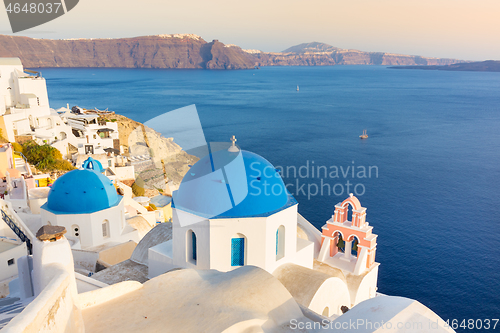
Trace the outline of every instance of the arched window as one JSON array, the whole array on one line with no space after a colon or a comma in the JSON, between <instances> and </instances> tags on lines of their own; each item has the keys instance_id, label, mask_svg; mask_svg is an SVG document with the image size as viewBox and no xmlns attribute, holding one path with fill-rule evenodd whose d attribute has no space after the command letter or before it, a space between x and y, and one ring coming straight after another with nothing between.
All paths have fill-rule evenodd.
<instances>
[{"instance_id":1,"label":"arched window","mask_svg":"<svg viewBox=\"0 0 500 333\"><path fill-rule=\"evenodd\" d=\"M241 266L245 265L245 238L243 235L239 234L238 235L232 238L231 241L231 266Z\"/></svg>"},{"instance_id":2,"label":"arched window","mask_svg":"<svg viewBox=\"0 0 500 333\"><path fill-rule=\"evenodd\" d=\"M353 220L353 209L354 209L352 205L349 202L347 205L347 209L346 211L347 215L346 217L347 221L348 221L352 222Z\"/></svg>"},{"instance_id":3,"label":"arched window","mask_svg":"<svg viewBox=\"0 0 500 333\"><path fill-rule=\"evenodd\" d=\"M345 243L343 239L342 234L339 233L338 237L338 241L336 245L338 248L339 252L340 252L344 253L345 251Z\"/></svg>"},{"instance_id":4,"label":"arched window","mask_svg":"<svg viewBox=\"0 0 500 333\"><path fill-rule=\"evenodd\" d=\"M186 261L196 265L197 261L197 239L196 235L192 230L188 230L187 234L186 235Z\"/></svg>"},{"instance_id":5,"label":"arched window","mask_svg":"<svg viewBox=\"0 0 500 333\"><path fill-rule=\"evenodd\" d=\"M192 234L192 258L195 262L197 259L197 240L196 235L193 231Z\"/></svg>"},{"instance_id":6,"label":"arched window","mask_svg":"<svg viewBox=\"0 0 500 333\"><path fill-rule=\"evenodd\" d=\"M276 234L276 260L278 260L284 257L285 253L285 227L282 225L277 229Z\"/></svg>"},{"instance_id":7,"label":"arched window","mask_svg":"<svg viewBox=\"0 0 500 333\"><path fill-rule=\"evenodd\" d=\"M359 250L358 246L359 242L358 238L354 236L352 242L351 250L351 254L354 256L358 256L358 252Z\"/></svg>"}]
</instances>

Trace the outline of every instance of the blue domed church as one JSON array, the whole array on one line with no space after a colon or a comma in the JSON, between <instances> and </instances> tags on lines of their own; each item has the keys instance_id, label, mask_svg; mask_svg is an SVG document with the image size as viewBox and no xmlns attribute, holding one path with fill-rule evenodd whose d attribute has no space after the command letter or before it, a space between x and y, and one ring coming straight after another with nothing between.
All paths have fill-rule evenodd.
<instances>
[{"instance_id":1,"label":"blue domed church","mask_svg":"<svg viewBox=\"0 0 500 333\"><path fill-rule=\"evenodd\" d=\"M216 151L212 146L209 154L193 165L183 179L178 190L173 193L173 220L171 240L149 250L150 270L149 275L154 276L175 268L215 269L221 271L229 271L245 265L255 265L272 273L278 266L288 263L292 263L309 268L313 267L314 243L306 239L297 237L297 201L287 190L277 169L266 159L252 152L241 150L236 146L234 137L233 145ZM160 268L157 272L151 271L153 267Z\"/></svg>"},{"instance_id":2,"label":"blue domed church","mask_svg":"<svg viewBox=\"0 0 500 333\"><path fill-rule=\"evenodd\" d=\"M68 230L68 236L76 239L82 249L88 248L110 242L121 242L130 240L139 241L139 236L136 230L132 228L125 222L123 197L119 195L112 181L102 173L102 165L97 161L89 157L83 164L81 169L71 171L58 178L50 190L47 201L41 208L41 216L43 224L63 226Z\"/></svg>"}]
</instances>

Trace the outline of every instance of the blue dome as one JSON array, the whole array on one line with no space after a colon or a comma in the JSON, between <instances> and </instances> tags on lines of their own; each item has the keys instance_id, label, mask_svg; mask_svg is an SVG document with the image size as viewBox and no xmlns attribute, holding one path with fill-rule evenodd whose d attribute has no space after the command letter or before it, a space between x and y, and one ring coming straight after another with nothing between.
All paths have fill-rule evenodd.
<instances>
[{"instance_id":1,"label":"blue dome","mask_svg":"<svg viewBox=\"0 0 500 333\"><path fill-rule=\"evenodd\" d=\"M106 209L115 206L120 202L122 197L118 195L112 181L101 173L97 164L91 165L91 163L87 163L87 169L74 170L67 173L57 179L54 183L49 193L47 202L41 207L54 213L65 214L87 214Z\"/></svg>"},{"instance_id":2,"label":"blue dome","mask_svg":"<svg viewBox=\"0 0 500 333\"><path fill-rule=\"evenodd\" d=\"M287 207L297 204L296 200L287 190L279 173L271 163L259 155L247 151L231 152L225 149L208 155L197 162L184 177L177 191L173 195L173 203L172 207L208 218L227 218L268 216Z\"/></svg>"}]
</instances>

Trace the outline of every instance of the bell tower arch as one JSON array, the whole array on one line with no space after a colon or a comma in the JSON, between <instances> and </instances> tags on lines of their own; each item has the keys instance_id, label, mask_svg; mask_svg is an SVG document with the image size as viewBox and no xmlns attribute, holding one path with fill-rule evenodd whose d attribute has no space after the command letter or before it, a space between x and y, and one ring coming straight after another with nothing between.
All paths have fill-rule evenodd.
<instances>
[{"instance_id":1,"label":"bell tower arch","mask_svg":"<svg viewBox=\"0 0 500 333\"><path fill-rule=\"evenodd\" d=\"M335 205L334 215L322 228L322 247L318 259L333 266L357 275L360 275L371 269L375 264L376 243L377 235L372 233L372 228L366 220L366 208L361 206L360 200L351 193L350 196L342 202ZM352 217L350 221L348 215L350 209L352 209Z\"/></svg>"}]
</instances>

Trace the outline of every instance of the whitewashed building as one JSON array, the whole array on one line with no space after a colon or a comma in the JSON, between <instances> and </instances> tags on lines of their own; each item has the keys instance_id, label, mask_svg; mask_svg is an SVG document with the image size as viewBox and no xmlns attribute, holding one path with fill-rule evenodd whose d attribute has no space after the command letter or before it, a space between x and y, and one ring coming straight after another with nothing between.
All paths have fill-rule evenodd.
<instances>
[{"instance_id":1,"label":"whitewashed building","mask_svg":"<svg viewBox=\"0 0 500 333\"><path fill-rule=\"evenodd\" d=\"M0 58L0 128L5 138L12 142L16 141L16 136L30 136L40 144L47 143L58 149L65 158L70 158L72 154L103 153L106 148L114 148L119 149L118 130L117 124L113 122L99 121L99 114L77 114L67 111L60 114L49 107L49 103L47 91L46 82L39 72L25 70L19 58Z\"/></svg>"},{"instance_id":2,"label":"whitewashed building","mask_svg":"<svg viewBox=\"0 0 500 333\"><path fill-rule=\"evenodd\" d=\"M9 226L5 220L0 215L0 282L13 278L18 274L17 259L28 254L28 250L25 242L22 242Z\"/></svg>"},{"instance_id":3,"label":"whitewashed building","mask_svg":"<svg viewBox=\"0 0 500 333\"><path fill-rule=\"evenodd\" d=\"M149 248L148 253L148 273L150 278L178 268L189 268L201 270L212 269L225 272L244 266L257 266L274 275L289 291L299 303L313 311L327 317L340 315L360 302L375 297L377 288L378 265L375 261L376 238L365 219L367 210L361 207L358 199L352 196L336 206L335 219L342 222L334 228L330 221L323 229L323 234L298 214L298 203L288 191L277 169L262 156L237 148L233 137L233 145L210 153L192 166L173 195L172 239ZM353 205L354 224L347 220L349 205ZM339 239L341 233L345 240Z\"/></svg>"},{"instance_id":4,"label":"whitewashed building","mask_svg":"<svg viewBox=\"0 0 500 333\"><path fill-rule=\"evenodd\" d=\"M82 249L88 248L111 242L121 243L131 240L139 242L139 233L126 222L123 196L117 194L117 190L111 180L101 173L101 169L98 162L89 157L82 169L70 171L56 180L49 193L47 201L40 209L41 213L42 224L64 226L68 231L68 236L76 239Z\"/></svg>"},{"instance_id":5,"label":"whitewashed building","mask_svg":"<svg viewBox=\"0 0 500 333\"><path fill-rule=\"evenodd\" d=\"M177 267L203 269L216 269L220 271L229 271L244 265L258 266L272 273L277 267L286 263L292 263L309 268L313 267L314 244L310 241L297 237L297 202L287 190L280 176L272 164L262 157L253 153L232 148L211 153L196 163L185 176L178 190L173 195L173 239L149 249L150 276L154 276Z\"/></svg>"},{"instance_id":6,"label":"whitewashed building","mask_svg":"<svg viewBox=\"0 0 500 333\"><path fill-rule=\"evenodd\" d=\"M25 71L19 58L0 58L0 126L6 139L12 142L16 141L15 137L19 135L32 135L42 142L51 143L71 133L71 127L65 124L56 112L50 109L45 79L39 73L31 71Z\"/></svg>"}]
</instances>

